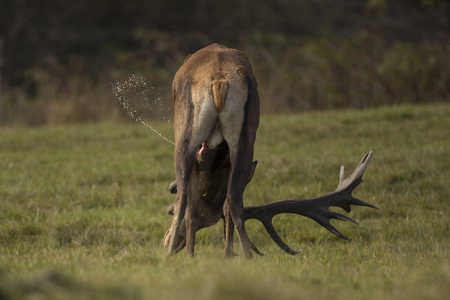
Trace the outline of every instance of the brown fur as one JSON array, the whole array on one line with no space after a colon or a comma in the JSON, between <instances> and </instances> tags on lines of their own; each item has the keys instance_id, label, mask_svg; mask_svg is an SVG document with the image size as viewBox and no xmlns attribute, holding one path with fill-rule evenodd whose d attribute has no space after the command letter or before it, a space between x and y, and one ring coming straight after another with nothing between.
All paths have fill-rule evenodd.
<instances>
[{"instance_id":1,"label":"brown fur","mask_svg":"<svg viewBox=\"0 0 450 300\"><path fill-rule=\"evenodd\" d=\"M229 179L226 185L226 200L224 204L224 212L227 231L225 255L232 256L233 233L236 226L245 257L252 257L250 249L254 248L246 233L243 217L243 194L253 168L253 148L259 123L259 100L257 86L249 60L241 51L227 48L216 43L198 51L187 58L174 77L173 86L175 142L175 153L174 157L177 188L177 196L174 203L174 218L167 236L168 253L175 253L180 235L182 221L186 223L186 244L188 253L193 255L194 249L195 234L201 224L199 216L200 180L204 181L207 173L198 169L204 167L195 155L204 141L220 141L221 136L226 141L229 165L225 170ZM210 139L214 136L219 138Z\"/></svg>"}]
</instances>

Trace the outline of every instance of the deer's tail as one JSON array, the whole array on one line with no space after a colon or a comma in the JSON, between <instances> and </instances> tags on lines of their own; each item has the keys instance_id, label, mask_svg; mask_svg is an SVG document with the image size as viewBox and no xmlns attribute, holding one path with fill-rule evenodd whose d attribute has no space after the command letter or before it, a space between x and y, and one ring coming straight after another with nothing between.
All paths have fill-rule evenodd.
<instances>
[{"instance_id":1,"label":"deer's tail","mask_svg":"<svg viewBox=\"0 0 450 300\"><path fill-rule=\"evenodd\" d=\"M218 111L222 110L226 97L227 99L228 90L228 86L227 81L223 79L218 79L220 80L214 80L212 84L212 91L215 105Z\"/></svg>"}]
</instances>

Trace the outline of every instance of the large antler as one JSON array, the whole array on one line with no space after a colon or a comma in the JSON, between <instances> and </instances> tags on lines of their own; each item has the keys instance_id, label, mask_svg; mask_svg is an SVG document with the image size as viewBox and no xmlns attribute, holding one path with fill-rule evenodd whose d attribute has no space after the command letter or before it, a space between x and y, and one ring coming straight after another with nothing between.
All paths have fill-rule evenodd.
<instances>
[{"instance_id":1,"label":"large antler","mask_svg":"<svg viewBox=\"0 0 450 300\"><path fill-rule=\"evenodd\" d=\"M340 179L338 187L334 192L315 198L307 200L288 200L280 201L263 205L246 207L244 209L244 220L257 219L263 224L271 237L278 246L291 255L299 253L291 249L280 237L274 228L272 221L273 217L281 213L291 213L298 214L313 219L332 233L347 240L351 240L330 224L330 219L335 219L354 222L358 224L355 220L338 213L329 211L329 207L334 206L342 208L348 213L351 211L351 205L365 206L378 209L376 206L357 199L352 196L353 190L363 181L362 177L372 157L372 151L365 155L349 178L346 178L345 173L344 166L341 166L340 173Z\"/></svg>"}]
</instances>

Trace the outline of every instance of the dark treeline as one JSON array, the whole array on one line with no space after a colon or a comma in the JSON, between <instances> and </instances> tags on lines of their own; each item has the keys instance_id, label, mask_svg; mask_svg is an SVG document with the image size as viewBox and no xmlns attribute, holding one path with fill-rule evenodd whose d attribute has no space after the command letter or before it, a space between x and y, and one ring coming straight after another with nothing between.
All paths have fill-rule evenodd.
<instances>
[{"instance_id":1,"label":"dark treeline","mask_svg":"<svg viewBox=\"0 0 450 300\"><path fill-rule=\"evenodd\" d=\"M76 1L54 0L0 0L0 123L40 124L117 119L123 116L111 90L111 83L133 74L143 76L156 87L164 100L170 105L170 88L172 77L187 55L215 41L245 51L252 61L259 84L264 112L296 112L313 109L343 108L352 107L360 108L399 103L425 103L450 100L450 5L444 0L348 0L344 1L326 0L232 0L224 1L202 0L82 0Z\"/></svg>"}]
</instances>

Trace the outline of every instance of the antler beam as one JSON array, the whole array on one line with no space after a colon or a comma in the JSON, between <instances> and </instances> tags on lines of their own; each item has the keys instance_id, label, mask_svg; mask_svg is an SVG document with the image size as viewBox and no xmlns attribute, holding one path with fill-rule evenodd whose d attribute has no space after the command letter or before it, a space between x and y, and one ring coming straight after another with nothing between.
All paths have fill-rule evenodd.
<instances>
[{"instance_id":1,"label":"antler beam","mask_svg":"<svg viewBox=\"0 0 450 300\"><path fill-rule=\"evenodd\" d=\"M347 240L351 240L330 224L331 218L346 221L350 221L358 224L355 220L338 213L328 210L332 206L343 208L348 214L351 210L351 205L365 206L378 209L376 206L357 199L352 196L353 190L363 181L362 177L372 157L372 151L365 155L349 178L346 178L344 166L341 166L338 187L334 192L308 200L288 200L280 201L263 205L246 207L244 209L244 220L257 219L262 223L275 243L286 252L292 255L296 254L300 251L294 251L280 238L273 225L272 221L274 216L283 213L291 213L301 215L312 219L334 234Z\"/></svg>"}]
</instances>

